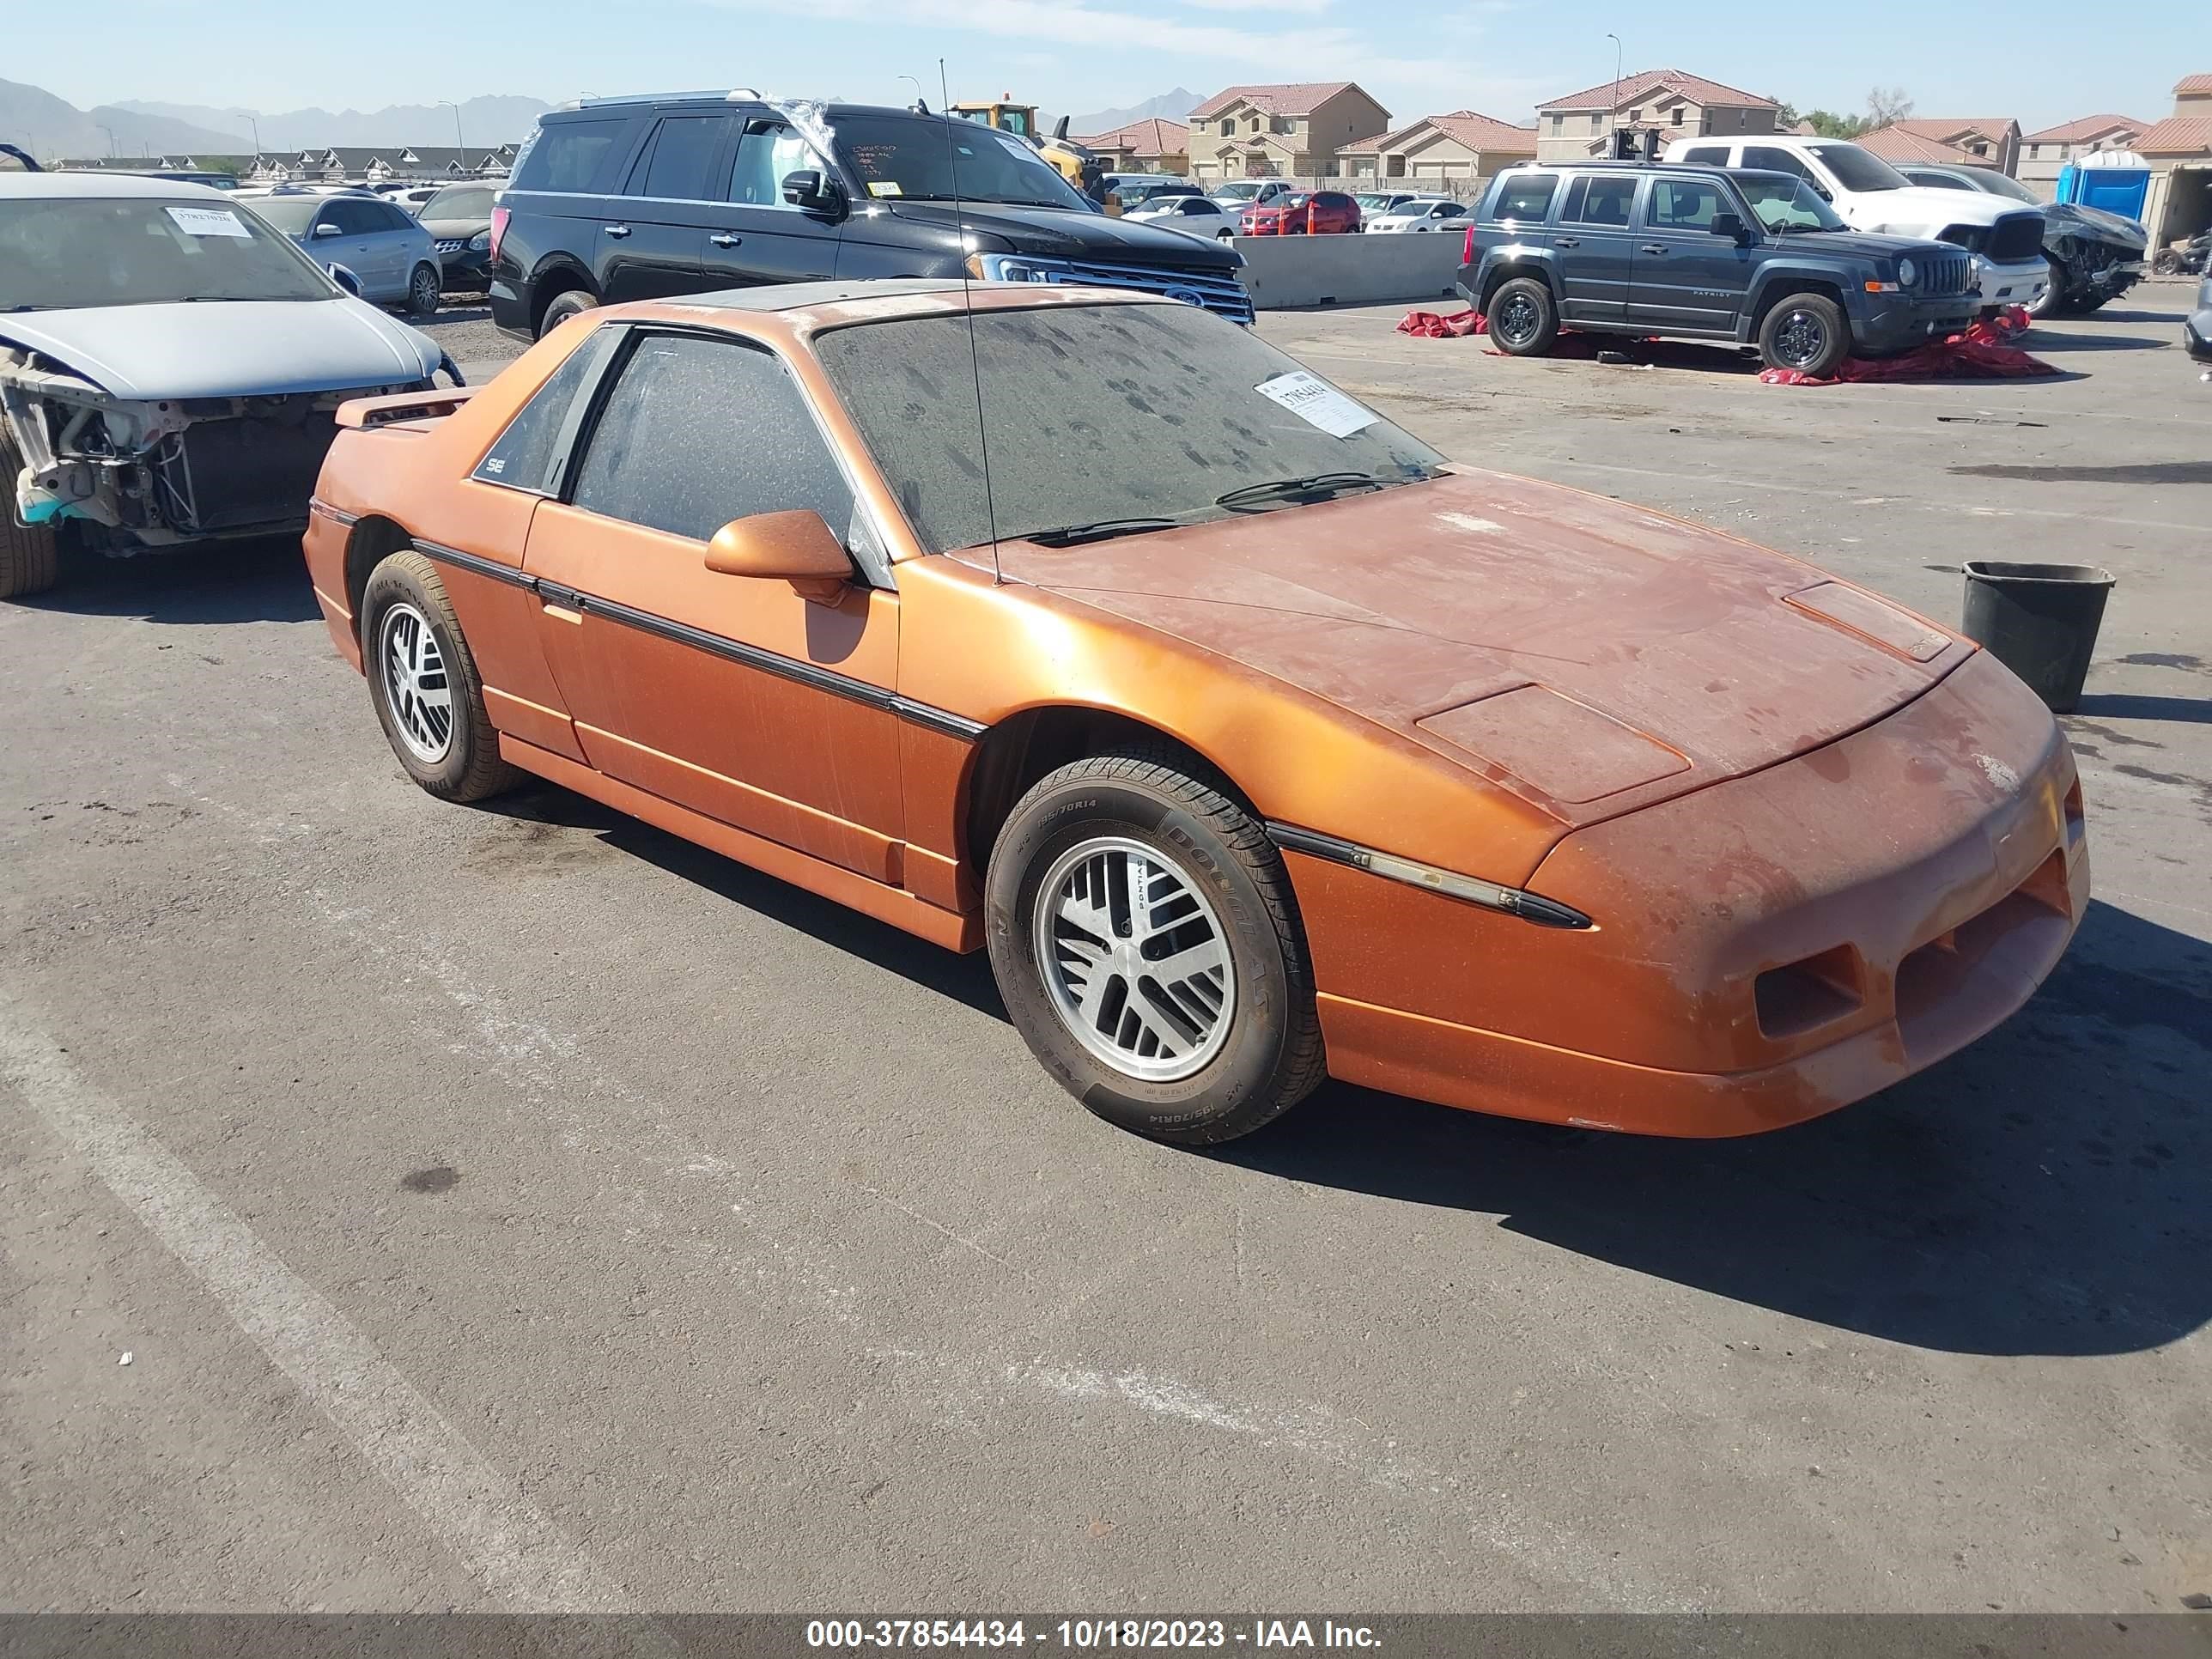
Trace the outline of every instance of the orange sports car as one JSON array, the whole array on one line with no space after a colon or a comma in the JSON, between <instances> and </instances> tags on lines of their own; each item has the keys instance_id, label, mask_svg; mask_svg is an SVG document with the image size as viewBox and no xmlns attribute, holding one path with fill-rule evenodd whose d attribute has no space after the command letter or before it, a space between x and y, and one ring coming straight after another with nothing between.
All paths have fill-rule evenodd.
<instances>
[{"instance_id":1,"label":"orange sports car","mask_svg":"<svg viewBox=\"0 0 2212 1659\"><path fill-rule=\"evenodd\" d=\"M360 667L400 764L434 795L474 800L533 773L956 951L988 946L1008 1011L1042 1063L1092 1111L1165 1140L1213 1143L1264 1125L1328 1075L1459 1107L1639 1133L1727 1136L1796 1122L1862 1097L1958 1049L2017 1009L2061 957L2089 890L2081 795L2070 750L2043 705L1975 645L1864 590L1719 532L1565 488L1455 465L1248 331L1170 299L1094 289L915 281L766 288L594 310L567 322L486 386L348 404L314 500L305 554L334 641Z\"/></svg>"}]
</instances>

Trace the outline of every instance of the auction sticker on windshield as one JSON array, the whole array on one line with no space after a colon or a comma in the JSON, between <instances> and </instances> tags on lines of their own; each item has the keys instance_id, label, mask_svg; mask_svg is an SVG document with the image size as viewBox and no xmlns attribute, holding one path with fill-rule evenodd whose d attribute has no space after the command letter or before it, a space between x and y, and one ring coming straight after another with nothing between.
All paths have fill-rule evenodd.
<instances>
[{"instance_id":1,"label":"auction sticker on windshield","mask_svg":"<svg viewBox=\"0 0 2212 1659\"><path fill-rule=\"evenodd\" d=\"M1279 374L1257 385L1255 390L1328 434L1344 439L1378 421L1381 417L1309 372L1302 370Z\"/></svg>"},{"instance_id":2,"label":"auction sticker on windshield","mask_svg":"<svg viewBox=\"0 0 2212 1659\"><path fill-rule=\"evenodd\" d=\"M250 239L251 232L232 210L226 209L208 209L169 205L165 210L179 229L191 235Z\"/></svg>"}]
</instances>

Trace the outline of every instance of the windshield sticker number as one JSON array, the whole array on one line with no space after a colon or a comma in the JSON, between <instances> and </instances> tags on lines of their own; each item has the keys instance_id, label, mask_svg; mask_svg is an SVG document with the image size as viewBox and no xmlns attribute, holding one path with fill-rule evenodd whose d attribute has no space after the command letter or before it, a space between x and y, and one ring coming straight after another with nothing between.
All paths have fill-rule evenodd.
<instances>
[{"instance_id":1,"label":"windshield sticker number","mask_svg":"<svg viewBox=\"0 0 2212 1659\"><path fill-rule=\"evenodd\" d=\"M1278 375L1259 384L1255 390L1327 434L1342 440L1379 421L1380 416L1306 370L1299 370Z\"/></svg>"},{"instance_id":2,"label":"windshield sticker number","mask_svg":"<svg viewBox=\"0 0 2212 1659\"><path fill-rule=\"evenodd\" d=\"M167 213L180 230L192 236L250 239L251 232L232 210L226 209L209 209L172 205L166 208Z\"/></svg>"},{"instance_id":3,"label":"windshield sticker number","mask_svg":"<svg viewBox=\"0 0 2212 1659\"><path fill-rule=\"evenodd\" d=\"M902 187L896 181L883 180L870 180L867 185L868 191L874 198L898 198L903 195Z\"/></svg>"}]
</instances>

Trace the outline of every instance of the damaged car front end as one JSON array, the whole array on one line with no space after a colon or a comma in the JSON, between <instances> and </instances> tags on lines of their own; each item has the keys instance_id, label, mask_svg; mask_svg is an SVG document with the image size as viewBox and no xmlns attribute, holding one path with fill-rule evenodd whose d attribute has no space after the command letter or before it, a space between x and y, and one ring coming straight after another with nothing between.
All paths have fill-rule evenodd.
<instances>
[{"instance_id":1,"label":"damaged car front end","mask_svg":"<svg viewBox=\"0 0 2212 1659\"><path fill-rule=\"evenodd\" d=\"M337 406L351 398L428 388L440 368L460 378L434 342L353 297L283 238L216 191L148 180L45 174L0 179L0 598L39 590L54 580L59 537L110 556L303 528L313 481L334 434Z\"/></svg>"}]
</instances>

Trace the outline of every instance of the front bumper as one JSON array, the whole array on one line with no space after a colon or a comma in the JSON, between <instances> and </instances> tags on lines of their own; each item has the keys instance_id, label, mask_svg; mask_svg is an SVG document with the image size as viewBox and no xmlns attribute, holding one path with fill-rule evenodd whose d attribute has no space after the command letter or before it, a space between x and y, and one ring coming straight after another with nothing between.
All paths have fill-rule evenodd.
<instances>
[{"instance_id":1,"label":"front bumper","mask_svg":"<svg viewBox=\"0 0 2212 1659\"><path fill-rule=\"evenodd\" d=\"M1922 1070L1990 1030L2025 1003L2061 957L2088 902L2089 870L2074 761L2049 714L1995 659L1977 652L1936 687L1882 721L1791 761L1571 833L1524 885L1595 919L1592 929L1545 928L1295 853L1286 854L1313 952L1330 1072L1341 1079L1449 1105L1583 1127L1674 1136L1724 1137L1779 1127L1838 1109Z\"/></svg>"},{"instance_id":2,"label":"front bumper","mask_svg":"<svg viewBox=\"0 0 2212 1659\"><path fill-rule=\"evenodd\" d=\"M1982 258L1981 298L1984 307L2033 306L2049 286L2050 268L2046 260L2040 257L2012 264L1999 264Z\"/></svg>"},{"instance_id":3,"label":"front bumper","mask_svg":"<svg viewBox=\"0 0 2212 1659\"><path fill-rule=\"evenodd\" d=\"M2141 258L2110 264L2089 276L2085 285L2086 290L2093 298L2108 299L2124 294L2144 278L2147 268L2144 261Z\"/></svg>"},{"instance_id":4,"label":"front bumper","mask_svg":"<svg viewBox=\"0 0 2212 1659\"><path fill-rule=\"evenodd\" d=\"M449 289L475 289L486 288L489 283L489 255L487 251L469 249L465 243L456 248L449 249L442 243L437 250L443 281Z\"/></svg>"},{"instance_id":5,"label":"front bumper","mask_svg":"<svg viewBox=\"0 0 2212 1659\"><path fill-rule=\"evenodd\" d=\"M1893 296L1866 295L1867 308L1851 319L1853 354L1865 358L1893 356L1960 331L1972 322L1981 303L1976 294L1967 294L1917 299L1907 294ZM1893 304L1874 303L1881 299L1891 299Z\"/></svg>"}]
</instances>

